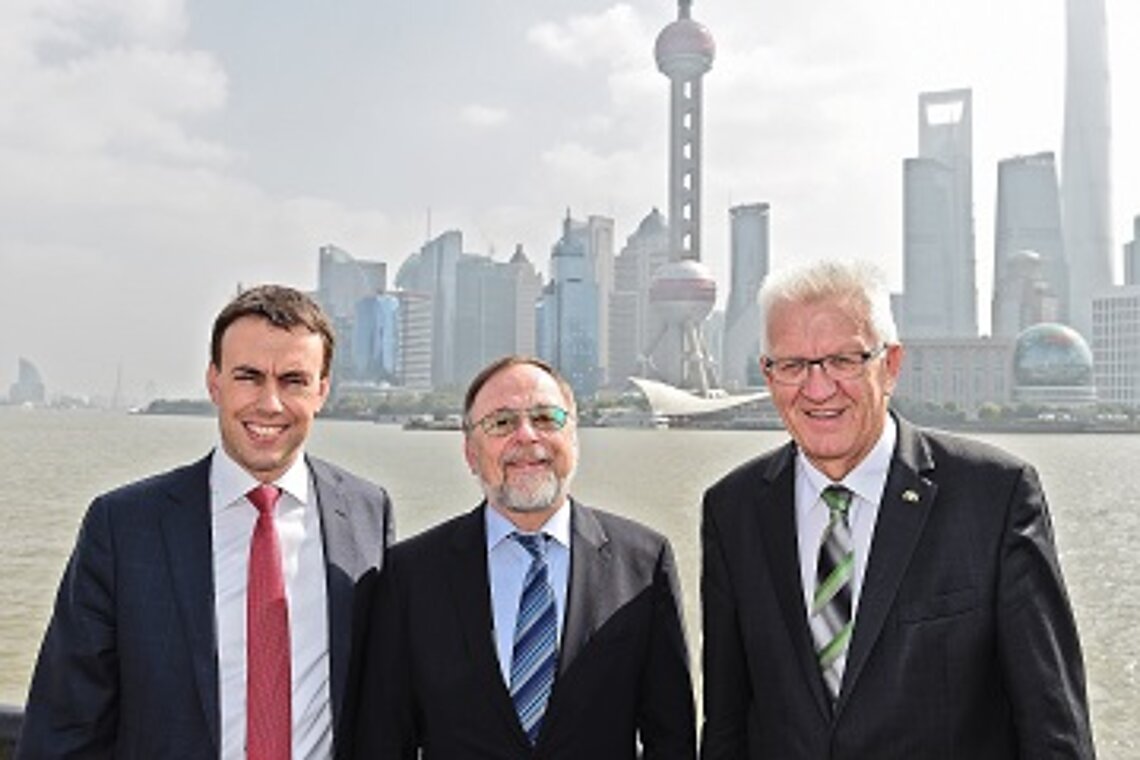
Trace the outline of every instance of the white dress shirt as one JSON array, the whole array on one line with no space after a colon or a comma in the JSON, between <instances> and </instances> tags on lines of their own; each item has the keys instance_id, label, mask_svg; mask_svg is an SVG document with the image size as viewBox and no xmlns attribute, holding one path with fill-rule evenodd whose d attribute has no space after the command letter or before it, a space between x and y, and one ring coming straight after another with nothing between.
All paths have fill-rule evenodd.
<instances>
[{"instance_id":1,"label":"white dress shirt","mask_svg":"<svg viewBox=\"0 0 1140 760\"><path fill-rule=\"evenodd\" d=\"M532 560L528 551L510 536L519 531L509 520L487 504L484 509L486 527L488 566L494 630L493 634L504 684L509 687L515 627L526 574ZM547 534L550 538L547 542L545 559L557 611L558 641L562 642L569 577L570 551L571 509L568 501L552 515L538 532Z\"/></svg>"},{"instance_id":2,"label":"white dress shirt","mask_svg":"<svg viewBox=\"0 0 1140 760\"><path fill-rule=\"evenodd\" d=\"M881 499L897 439L897 426L893 418L889 416L878 441L865 458L838 483L854 492L847 518L853 542L854 562L852 584L852 619L857 622L857 611ZM809 615L815 590L818 558L821 540L830 519L830 511L820 495L833 481L813 466L801 450L797 455L795 491L797 535L805 613ZM842 662L838 670L842 674Z\"/></svg>"},{"instance_id":3,"label":"white dress shirt","mask_svg":"<svg viewBox=\"0 0 1140 760\"><path fill-rule=\"evenodd\" d=\"M328 629L324 552L314 484L302 454L275 483L282 491L274 517L280 543L289 616L292 690L292 745L294 760L331 758L332 748L332 721L330 701ZM259 482L230 458L221 445L215 447L210 473L215 609L217 633L222 760L243 760L246 755L246 598L250 544L258 512L245 496Z\"/></svg>"}]
</instances>

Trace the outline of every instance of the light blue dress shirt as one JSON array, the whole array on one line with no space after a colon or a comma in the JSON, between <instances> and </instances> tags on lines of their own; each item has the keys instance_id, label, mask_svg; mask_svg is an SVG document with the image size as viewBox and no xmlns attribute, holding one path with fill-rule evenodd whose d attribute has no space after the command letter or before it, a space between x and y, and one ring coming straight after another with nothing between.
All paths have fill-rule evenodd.
<instances>
[{"instance_id":1,"label":"light blue dress shirt","mask_svg":"<svg viewBox=\"0 0 1140 760\"><path fill-rule=\"evenodd\" d=\"M484 508L486 528L488 568L496 650L504 683L509 687L514 634L520 600L526 574L531 562L531 556L524 547L512 538L512 534L520 531L505 517L488 504ZM557 610L558 628L558 640L561 641L564 624L569 576L570 552L570 505L568 501L552 515L539 531L549 536L546 547L546 563Z\"/></svg>"}]
</instances>

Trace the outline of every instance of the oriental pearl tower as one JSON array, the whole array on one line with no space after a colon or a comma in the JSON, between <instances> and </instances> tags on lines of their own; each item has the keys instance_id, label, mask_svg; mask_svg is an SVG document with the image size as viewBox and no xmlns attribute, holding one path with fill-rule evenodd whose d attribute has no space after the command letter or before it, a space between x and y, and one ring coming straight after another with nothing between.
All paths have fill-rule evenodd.
<instances>
[{"instance_id":1,"label":"oriental pearl tower","mask_svg":"<svg viewBox=\"0 0 1140 760\"><path fill-rule=\"evenodd\" d=\"M690 17L691 0L678 0L678 17L660 32L655 45L657 68L670 79L669 212L670 260L657 271L650 286L650 305L654 323L645 355L655 374L667 383L707 396L717 393L713 365L701 334L701 326L713 308L716 296L716 283L707 267L700 262L702 78L711 68L716 47L708 30Z\"/></svg>"}]
</instances>

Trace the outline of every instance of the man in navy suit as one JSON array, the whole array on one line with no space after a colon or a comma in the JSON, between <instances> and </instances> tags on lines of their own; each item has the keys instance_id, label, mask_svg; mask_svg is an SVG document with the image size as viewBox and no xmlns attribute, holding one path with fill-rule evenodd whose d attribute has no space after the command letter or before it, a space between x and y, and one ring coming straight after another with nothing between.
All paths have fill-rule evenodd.
<instances>
[{"instance_id":1,"label":"man in navy suit","mask_svg":"<svg viewBox=\"0 0 1140 760\"><path fill-rule=\"evenodd\" d=\"M705 492L702 527L704 678L703 760L778 758L786 760L1093 758L1081 647L1060 570L1044 493L1034 468L988 445L914 427L887 411L903 357L891 314L889 293L880 274L866 265L824 262L771 274L762 287L762 369L792 442L740 466Z\"/></svg>"},{"instance_id":2,"label":"man in navy suit","mask_svg":"<svg viewBox=\"0 0 1140 760\"><path fill-rule=\"evenodd\" d=\"M312 299L291 288L267 285L241 293L218 314L212 333L206 386L218 411L221 444L202 460L101 495L89 507L65 572L30 687L17 758L245 758L277 760L330 757L341 737L346 687L374 580L392 531L391 503L382 489L302 452L314 418L327 398L334 339L330 323ZM268 644L253 621L262 619L252 588L263 588L261 563L252 559L255 532L261 532L272 559L278 659L270 676L279 679L268 700L251 685ZM260 517L254 492L267 485L277 497ZM268 728L260 721L268 701L277 706Z\"/></svg>"},{"instance_id":3,"label":"man in navy suit","mask_svg":"<svg viewBox=\"0 0 1140 760\"><path fill-rule=\"evenodd\" d=\"M481 484L486 499L479 507L392 548L380 581L366 656L355 758L468 760L478 758L632 759L636 757L692 760L696 754L695 715L674 559L668 542L660 535L633 522L582 505L568 495L578 456L574 395L565 380L542 360L513 356L494 362L472 381L465 400L465 452L468 465Z\"/></svg>"}]
</instances>

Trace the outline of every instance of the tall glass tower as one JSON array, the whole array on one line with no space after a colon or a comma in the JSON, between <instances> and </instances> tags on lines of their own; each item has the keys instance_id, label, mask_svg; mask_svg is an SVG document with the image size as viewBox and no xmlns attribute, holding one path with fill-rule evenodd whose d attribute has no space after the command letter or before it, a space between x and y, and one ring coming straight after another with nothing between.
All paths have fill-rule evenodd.
<instances>
[{"instance_id":1,"label":"tall glass tower","mask_svg":"<svg viewBox=\"0 0 1140 760\"><path fill-rule=\"evenodd\" d=\"M1111 118L1105 0L1066 0L1066 82L1061 181L1061 203L1066 253L1070 270L1069 308L1071 325L1088 340L1092 340L1092 301L1095 294L1113 283L1111 215L1110 162Z\"/></svg>"}]
</instances>

